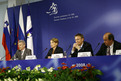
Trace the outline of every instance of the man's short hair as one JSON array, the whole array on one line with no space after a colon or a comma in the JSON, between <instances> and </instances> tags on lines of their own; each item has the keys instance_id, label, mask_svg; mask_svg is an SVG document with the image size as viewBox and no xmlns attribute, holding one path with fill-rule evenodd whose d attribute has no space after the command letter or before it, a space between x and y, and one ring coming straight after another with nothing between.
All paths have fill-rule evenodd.
<instances>
[{"instance_id":1,"label":"man's short hair","mask_svg":"<svg viewBox=\"0 0 121 81\"><path fill-rule=\"evenodd\" d=\"M110 40L113 40L114 42L114 36L111 32L108 36L109 41Z\"/></svg>"},{"instance_id":2,"label":"man's short hair","mask_svg":"<svg viewBox=\"0 0 121 81\"><path fill-rule=\"evenodd\" d=\"M52 38L51 40L56 43L59 44L59 40L56 38Z\"/></svg>"},{"instance_id":3,"label":"man's short hair","mask_svg":"<svg viewBox=\"0 0 121 81\"><path fill-rule=\"evenodd\" d=\"M19 40L18 43L22 43L21 42L25 45L26 44L24 40Z\"/></svg>"},{"instance_id":4,"label":"man's short hair","mask_svg":"<svg viewBox=\"0 0 121 81\"><path fill-rule=\"evenodd\" d=\"M75 37L77 36L81 36L79 37L84 38L83 34L79 33L75 35Z\"/></svg>"}]
</instances>

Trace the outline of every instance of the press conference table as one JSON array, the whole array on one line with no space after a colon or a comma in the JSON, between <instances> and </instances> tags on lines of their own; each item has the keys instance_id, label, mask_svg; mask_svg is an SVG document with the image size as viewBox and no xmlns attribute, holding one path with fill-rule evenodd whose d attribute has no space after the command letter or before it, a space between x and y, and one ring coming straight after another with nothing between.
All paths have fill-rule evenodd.
<instances>
[{"instance_id":1,"label":"press conference table","mask_svg":"<svg viewBox=\"0 0 121 81\"><path fill-rule=\"evenodd\" d=\"M22 69L26 69L26 67L31 67L32 70L36 65L40 64L42 68L43 67L47 67L48 68L53 67L57 69L57 67L61 66L61 62L62 64L63 62L67 64L68 67L72 66L74 64L78 65L75 67L79 69L83 66L89 63L96 67L96 68L101 70L102 71L104 75L101 77L101 81L121 81L121 57L120 55L117 55L113 56L101 56L85 57L79 57L67 58L51 59L44 59L28 60L23 60L7 61L0 61L0 68L4 67L8 67L12 68L17 65L19 65Z\"/></svg>"}]
</instances>

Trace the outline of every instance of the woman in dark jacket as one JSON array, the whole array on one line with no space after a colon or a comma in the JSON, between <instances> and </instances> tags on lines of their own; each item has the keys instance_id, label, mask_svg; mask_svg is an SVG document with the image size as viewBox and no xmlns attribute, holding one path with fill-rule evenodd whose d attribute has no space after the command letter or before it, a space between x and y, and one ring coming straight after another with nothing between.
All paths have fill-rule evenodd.
<instances>
[{"instance_id":1,"label":"woman in dark jacket","mask_svg":"<svg viewBox=\"0 0 121 81\"><path fill-rule=\"evenodd\" d=\"M52 54L63 53L63 49L62 48L58 46L59 42L60 41L56 38L52 38L50 41L50 45L51 47L49 51L48 52L48 53L45 58L51 58L51 56Z\"/></svg>"}]
</instances>

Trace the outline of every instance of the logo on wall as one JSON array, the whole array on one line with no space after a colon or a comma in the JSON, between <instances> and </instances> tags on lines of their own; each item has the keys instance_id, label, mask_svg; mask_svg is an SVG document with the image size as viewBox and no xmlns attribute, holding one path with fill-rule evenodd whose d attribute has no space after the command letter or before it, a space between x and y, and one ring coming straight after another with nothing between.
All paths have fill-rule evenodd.
<instances>
[{"instance_id":1,"label":"logo on wall","mask_svg":"<svg viewBox=\"0 0 121 81\"><path fill-rule=\"evenodd\" d=\"M50 7L48 12L46 12L47 14L52 15L59 13L58 12L57 4L55 4L54 1Z\"/></svg>"}]
</instances>

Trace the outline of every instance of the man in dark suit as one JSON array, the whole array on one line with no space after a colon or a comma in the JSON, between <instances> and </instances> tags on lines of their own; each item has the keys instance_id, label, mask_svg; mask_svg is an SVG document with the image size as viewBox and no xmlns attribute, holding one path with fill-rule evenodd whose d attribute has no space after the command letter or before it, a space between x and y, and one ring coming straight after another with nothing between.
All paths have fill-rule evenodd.
<instances>
[{"instance_id":1,"label":"man in dark suit","mask_svg":"<svg viewBox=\"0 0 121 81\"><path fill-rule=\"evenodd\" d=\"M12 60L25 60L26 56L31 55L32 55L31 52L31 50L26 48L25 47L25 41L23 40L19 40L18 45L19 51L18 49L12 58Z\"/></svg>"},{"instance_id":2,"label":"man in dark suit","mask_svg":"<svg viewBox=\"0 0 121 81\"><path fill-rule=\"evenodd\" d=\"M108 32L109 33L105 33L103 37L104 42L101 46L100 50L97 52L96 56L110 55L115 55L116 50L121 49L121 43L120 43L115 40L114 39L114 35L112 33Z\"/></svg>"},{"instance_id":3,"label":"man in dark suit","mask_svg":"<svg viewBox=\"0 0 121 81\"><path fill-rule=\"evenodd\" d=\"M75 42L77 42L73 44L73 47L71 53L71 57L77 57L79 51L80 52L91 52L91 53L93 57L93 51L90 43L89 43L85 41L84 40L84 36L81 34L79 33L75 35Z\"/></svg>"}]
</instances>

